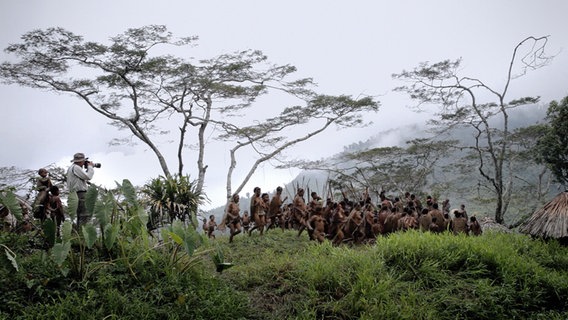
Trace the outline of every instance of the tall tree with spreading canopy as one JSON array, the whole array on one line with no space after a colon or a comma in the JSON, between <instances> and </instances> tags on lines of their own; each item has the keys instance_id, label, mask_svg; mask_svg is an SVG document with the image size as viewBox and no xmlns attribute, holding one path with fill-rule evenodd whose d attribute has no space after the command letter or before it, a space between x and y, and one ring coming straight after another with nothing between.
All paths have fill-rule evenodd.
<instances>
[{"instance_id":1,"label":"tall tree with spreading canopy","mask_svg":"<svg viewBox=\"0 0 568 320\"><path fill-rule=\"evenodd\" d=\"M248 50L193 62L168 54L162 54L165 49L192 47L197 37L174 38L165 26L153 25L132 29L110 39L109 45L83 40L83 37L61 28L31 31L22 36L23 43L9 45L4 51L18 58L16 62L3 62L0 68L0 78L5 83L69 94L78 97L97 113L111 120L112 125L127 130L141 142L149 147L156 157L165 176L173 177L166 157L158 144L159 137L165 135L177 142L177 175L184 175L184 153L187 149L186 139L191 128L195 128L197 136L189 142L197 146L197 192L203 188L207 166L204 162L206 138L212 132L211 126L225 122L226 116L243 112L260 96L268 93L271 89L280 90L294 96L309 97L311 80L306 78L288 80L296 70L294 66L269 64L266 56L259 51ZM179 130L176 134L163 129L161 120L177 124Z\"/></svg>"},{"instance_id":2,"label":"tall tree with spreading canopy","mask_svg":"<svg viewBox=\"0 0 568 320\"><path fill-rule=\"evenodd\" d=\"M437 109L437 118L431 121L440 134L456 128L470 128L474 133L474 144L462 146L471 150L476 154L478 172L482 178L490 187L496 201L494 217L497 222L503 223L511 197L513 180L513 173L510 169L510 142L509 111L516 107L536 104L540 97L526 97L508 101L508 94L512 80L525 74L529 70L545 66L552 58L544 53L549 36L537 37L530 36L515 45L509 64L502 89L498 89L479 79L460 75L461 59L454 61L448 60L432 64L422 63L412 71L404 71L399 74L393 74L394 78L408 83L395 89L398 91L408 93L410 98L417 101L417 109L429 105Z\"/></svg>"}]
</instances>

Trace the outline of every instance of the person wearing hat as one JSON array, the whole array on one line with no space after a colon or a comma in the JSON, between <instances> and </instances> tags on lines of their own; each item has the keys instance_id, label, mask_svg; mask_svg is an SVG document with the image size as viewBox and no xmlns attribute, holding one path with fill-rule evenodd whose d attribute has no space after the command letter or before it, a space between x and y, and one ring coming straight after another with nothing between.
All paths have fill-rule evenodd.
<instances>
[{"instance_id":1,"label":"person wearing hat","mask_svg":"<svg viewBox=\"0 0 568 320\"><path fill-rule=\"evenodd\" d=\"M78 198L77 215L77 228L83 225L89 220L90 216L86 211L85 200L86 193L88 186L88 181L91 180L94 174L94 170L92 162L88 161L85 157L84 153L76 153L71 161L73 163L69 168L67 172L67 185L70 193L75 192Z\"/></svg>"}]
</instances>

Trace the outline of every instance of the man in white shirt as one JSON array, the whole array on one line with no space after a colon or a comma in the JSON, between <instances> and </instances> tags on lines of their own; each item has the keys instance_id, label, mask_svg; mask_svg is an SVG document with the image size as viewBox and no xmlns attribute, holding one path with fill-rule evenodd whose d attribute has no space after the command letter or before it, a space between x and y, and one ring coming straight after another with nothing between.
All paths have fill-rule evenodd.
<instances>
[{"instance_id":1,"label":"man in white shirt","mask_svg":"<svg viewBox=\"0 0 568 320\"><path fill-rule=\"evenodd\" d=\"M85 197L88 186L88 181L92 179L94 172L93 163L89 161L85 157L84 153L76 153L72 161L74 163L69 168L67 172L67 185L70 193L74 192L78 195L77 220L77 226L78 228L90 220L90 214L86 212Z\"/></svg>"}]
</instances>

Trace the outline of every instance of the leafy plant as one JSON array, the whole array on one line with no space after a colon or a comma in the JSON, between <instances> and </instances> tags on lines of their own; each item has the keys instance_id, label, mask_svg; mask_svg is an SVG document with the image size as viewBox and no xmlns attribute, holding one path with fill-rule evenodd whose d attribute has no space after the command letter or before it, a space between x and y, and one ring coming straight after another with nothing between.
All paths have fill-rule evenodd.
<instances>
[{"instance_id":1,"label":"leafy plant","mask_svg":"<svg viewBox=\"0 0 568 320\"><path fill-rule=\"evenodd\" d=\"M144 186L142 191L147 197L146 203L149 205L151 214L149 224L150 228L156 228L163 224L164 220L170 223L177 219L183 221L188 220L196 228L196 215L198 206L206 201L204 194L198 191L196 182L191 180L189 176L182 176L176 175L170 178L161 176L152 180Z\"/></svg>"},{"instance_id":2,"label":"leafy plant","mask_svg":"<svg viewBox=\"0 0 568 320\"><path fill-rule=\"evenodd\" d=\"M161 233L164 242L167 246L169 253L171 251L168 268L170 270L178 270L179 273L183 273L192 267L200 263L202 256L211 250L204 250L196 254L196 249L204 244L205 240L204 236L200 234L193 228L183 225L181 221L176 220L170 226L163 228ZM183 248L183 252L179 250Z\"/></svg>"},{"instance_id":3,"label":"leafy plant","mask_svg":"<svg viewBox=\"0 0 568 320\"><path fill-rule=\"evenodd\" d=\"M11 190L0 190L0 204L7 208L16 218L19 222L23 219L22 209L16 196Z\"/></svg>"},{"instance_id":4,"label":"leafy plant","mask_svg":"<svg viewBox=\"0 0 568 320\"><path fill-rule=\"evenodd\" d=\"M8 247L2 244L0 244L0 248L1 246L3 250L7 259L8 259L11 265L15 270L17 272L19 271L18 262L17 264L16 258L16 254Z\"/></svg>"}]
</instances>

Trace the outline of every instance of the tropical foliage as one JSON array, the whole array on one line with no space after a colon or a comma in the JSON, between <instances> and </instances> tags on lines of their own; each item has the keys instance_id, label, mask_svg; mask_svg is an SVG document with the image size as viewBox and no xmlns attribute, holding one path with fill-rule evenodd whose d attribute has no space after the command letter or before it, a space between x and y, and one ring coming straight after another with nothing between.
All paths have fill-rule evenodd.
<instances>
[{"instance_id":1,"label":"tropical foliage","mask_svg":"<svg viewBox=\"0 0 568 320\"><path fill-rule=\"evenodd\" d=\"M568 186L568 96L563 98L560 102L552 101L549 105L547 113L547 119L550 123L546 128L546 132L539 141L538 146L540 161L549 167L557 181L565 186Z\"/></svg>"},{"instance_id":2,"label":"tropical foliage","mask_svg":"<svg viewBox=\"0 0 568 320\"><path fill-rule=\"evenodd\" d=\"M149 229L154 229L165 224L170 224L176 219L181 221L190 223L196 228L196 217L199 205L204 204L207 199L204 194L198 190L196 182L190 179L189 175L183 176L175 175L169 178L161 176L150 181L143 187L142 192L145 196L144 202L150 207L150 216L148 222Z\"/></svg>"},{"instance_id":3,"label":"tropical foliage","mask_svg":"<svg viewBox=\"0 0 568 320\"><path fill-rule=\"evenodd\" d=\"M54 221L48 217L37 231L21 235L13 232L0 232L0 256L2 287L0 317L21 318L35 318L40 317L67 319L88 318L99 319L111 316L121 318L152 318L186 313L188 306L204 297L218 302L219 310L212 306L198 306L192 309L207 318L219 318L224 302L219 299L233 296L219 281L203 275L197 267L201 264L204 256L210 252L205 238L193 227L177 219L161 229L159 233L152 233L146 227L148 214L130 181L125 180L113 190L104 190L91 185L86 196L87 211L93 213L93 220L77 229L68 218L61 226L59 235ZM169 188L176 191L173 200L184 203L183 212L194 217L199 197L191 193L192 185L186 177L178 180L179 186ZM2 204L21 220L22 214L15 195L8 190L1 195ZM78 202L76 194L69 194L67 212L75 212ZM235 294L233 309L239 311L243 298ZM217 248L216 255L223 254Z\"/></svg>"},{"instance_id":4,"label":"tropical foliage","mask_svg":"<svg viewBox=\"0 0 568 320\"><path fill-rule=\"evenodd\" d=\"M182 243L195 237L191 229L186 229L180 224L163 232L167 245L137 250L125 243L123 247L129 254L127 259L107 259L97 253L96 244L86 254L91 275L83 280L61 275L56 262L43 251L30 248L30 237L7 233L0 234L3 254L10 247L12 262L2 254L0 306L0 316L22 319L50 318L67 319L81 318L86 319L116 318L127 319L385 319L564 319L568 316L567 249L556 242L545 242L518 234L501 234L488 231L479 237L471 237L415 232L396 233L379 239L375 245L357 246L318 244L292 231L273 231L261 236L239 236L230 244L227 237L219 236L214 247L206 242L190 256L186 250L192 248ZM214 266L224 261L230 261L233 266L219 273ZM11 266L14 262L19 266L17 271Z\"/></svg>"}]
</instances>

